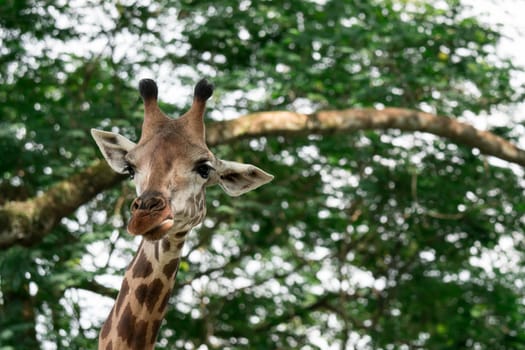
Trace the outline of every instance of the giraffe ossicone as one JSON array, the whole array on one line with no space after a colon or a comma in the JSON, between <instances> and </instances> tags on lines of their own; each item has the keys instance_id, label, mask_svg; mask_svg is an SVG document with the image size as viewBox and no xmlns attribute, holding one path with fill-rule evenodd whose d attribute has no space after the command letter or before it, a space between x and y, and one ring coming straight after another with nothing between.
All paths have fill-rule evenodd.
<instances>
[{"instance_id":1,"label":"giraffe ossicone","mask_svg":"<svg viewBox=\"0 0 525 350\"><path fill-rule=\"evenodd\" d=\"M99 349L153 349L157 335L171 291L180 260L180 253L189 230L203 221L206 212L205 201L205 188L217 184L230 196L239 196L271 181L274 177L253 165L217 159L208 148L205 141L205 128L203 119L206 103L213 93L213 85L203 79L195 85L192 107L183 115L175 119L166 116L158 106L158 87L152 79L142 79L139 84L139 91L144 103L144 118L140 140L136 143L117 133L92 129L91 134L107 162L114 171L131 176L136 187L137 196L131 205L131 217L126 228L130 234L143 236L143 240L135 257L128 267L117 300L99 335Z\"/></svg>"}]
</instances>

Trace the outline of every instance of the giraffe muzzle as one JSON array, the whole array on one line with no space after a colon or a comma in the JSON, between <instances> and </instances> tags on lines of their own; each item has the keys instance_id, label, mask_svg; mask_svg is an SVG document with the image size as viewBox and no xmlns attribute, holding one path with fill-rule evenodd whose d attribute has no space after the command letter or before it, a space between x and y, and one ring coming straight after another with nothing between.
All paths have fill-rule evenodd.
<instances>
[{"instance_id":1,"label":"giraffe muzzle","mask_svg":"<svg viewBox=\"0 0 525 350\"><path fill-rule=\"evenodd\" d=\"M162 237L172 228L174 223L171 211L167 201L160 193L154 192L149 192L142 195L134 200L131 205L131 217L126 230L133 235L141 235L148 240L156 240Z\"/></svg>"}]
</instances>

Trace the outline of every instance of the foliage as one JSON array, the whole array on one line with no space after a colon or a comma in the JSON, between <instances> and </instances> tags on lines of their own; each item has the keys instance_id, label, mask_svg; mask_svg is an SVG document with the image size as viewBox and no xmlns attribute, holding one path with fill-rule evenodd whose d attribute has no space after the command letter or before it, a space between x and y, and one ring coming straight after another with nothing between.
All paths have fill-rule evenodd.
<instances>
[{"instance_id":1,"label":"foliage","mask_svg":"<svg viewBox=\"0 0 525 350\"><path fill-rule=\"evenodd\" d=\"M394 131L294 138L276 135L218 146L214 151L222 158L254 163L276 176L274 182L236 201L215 188L208 192L208 219L189 239L168 315L159 337L158 348L289 349L321 349L323 342L339 348L409 349L525 349L525 306L523 301L524 185L517 169L491 165L475 151L424 135L405 135ZM369 1L159 1L146 5L140 1L78 1L0 1L0 145L3 156L0 166L0 202L28 199L100 157L88 133L90 127L112 128L136 140L142 112L134 85L146 73L158 77L162 87L192 85L197 76L209 75L217 87L212 116L277 109L312 110L384 105L416 108L457 117L468 111L477 114L522 100L523 90L510 82L518 70L509 59L494 54L501 33L467 14L460 0L434 1L375 0ZM106 276L120 276L136 245L122 228L134 190L126 183L102 194L58 225L44 240L28 247L15 246L0 253L0 349L91 349L108 308L89 320L98 301L85 306L86 298L115 296ZM188 101L184 86L165 98L164 110L176 115Z\"/></svg>"}]
</instances>

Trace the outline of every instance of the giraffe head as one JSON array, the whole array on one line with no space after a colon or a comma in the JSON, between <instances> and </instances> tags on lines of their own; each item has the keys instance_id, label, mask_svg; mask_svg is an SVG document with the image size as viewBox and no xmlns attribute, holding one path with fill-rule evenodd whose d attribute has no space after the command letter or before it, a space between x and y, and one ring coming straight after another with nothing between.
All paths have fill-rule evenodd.
<instances>
[{"instance_id":1,"label":"giraffe head","mask_svg":"<svg viewBox=\"0 0 525 350\"><path fill-rule=\"evenodd\" d=\"M168 234L187 231L201 222L205 215L205 187L218 184L228 195L237 196L252 190L272 180L273 176L252 165L218 159L208 148L205 141L205 129L203 119L206 101L213 94L213 86L203 79L195 86L192 106L187 113L176 119L169 118L160 109L157 102L158 91L156 83L148 78L139 82L139 91L144 103L145 114L139 143L134 143L120 134L93 129L91 133L108 164L116 172L130 175L135 183L137 196L131 205L131 218L127 227L128 232L134 235L141 235L148 240L156 240Z\"/></svg>"}]
</instances>

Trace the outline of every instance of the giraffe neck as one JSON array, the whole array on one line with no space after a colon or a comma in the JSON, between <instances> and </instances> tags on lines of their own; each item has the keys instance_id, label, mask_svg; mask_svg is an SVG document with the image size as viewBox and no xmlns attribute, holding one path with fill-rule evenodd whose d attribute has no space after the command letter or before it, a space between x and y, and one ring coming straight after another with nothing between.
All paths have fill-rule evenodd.
<instances>
[{"instance_id":1,"label":"giraffe neck","mask_svg":"<svg viewBox=\"0 0 525 350\"><path fill-rule=\"evenodd\" d=\"M122 285L115 303L99 335L99 350L149 350L154 348L159 328L164 317L169 298L173 287L180 260L180 255L187 233L181 232L175 234L171 234L158 241L142 241L136 254L126 270Z\"/></svg>"}]
</instances>

